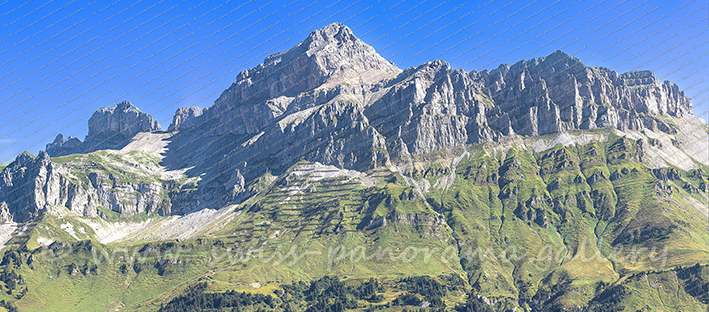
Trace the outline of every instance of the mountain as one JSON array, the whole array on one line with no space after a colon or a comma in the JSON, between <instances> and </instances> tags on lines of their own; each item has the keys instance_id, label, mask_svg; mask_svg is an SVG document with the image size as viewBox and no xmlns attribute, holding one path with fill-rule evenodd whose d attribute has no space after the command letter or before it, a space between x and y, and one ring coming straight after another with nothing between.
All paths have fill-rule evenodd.
<instances>
[{"instance_id":1,"label":"mountain","mask_svg":"<svg viewBox=\"0 0 709 312\"><path fill-rule=\"evenodd\" d=\"M223 308L237 301L255 311L260 308L300 310L406 306L413 305L467 309L526 310L637 310L653 307L666 310L706 309L708 233L708 126L691 112L692 103L677 86L645 70L619 74L609 69L589 67L564 51L483 72L458 70L440 60L401 70L380 56L343 24L335 23L315 31L292 49L266 57L262 64L237 74L236 80L209 108L179 108L166 132L148 115L126 101L94 112L85 141L59 136L36 157L24 152L2 170L0 182L0 241L5 245L1 269L7 301L25 310L49 309L48 301L74 309L176 310L212 308L212 299L194 302L194 297L221 298ZM250 297L250 305L230 289L267 295Z\"/></svg>"}]
</instances>

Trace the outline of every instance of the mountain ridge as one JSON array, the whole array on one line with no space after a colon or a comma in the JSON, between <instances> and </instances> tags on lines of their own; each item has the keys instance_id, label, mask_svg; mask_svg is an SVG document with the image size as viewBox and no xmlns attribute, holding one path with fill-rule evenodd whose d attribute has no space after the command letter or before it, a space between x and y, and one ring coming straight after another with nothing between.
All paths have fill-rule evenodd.
<instances>
[{"instance_id":1,"label":"mountain ridge","mask_svg":"<svg viewBox=\"0 0 709 312\"><path fill-rule=\"evenodd\" d=\"M315 31L291 49L268 56L262 64L238 73L236 82L222 93L213 106L203 109L195 107L178 109L169 128L171 141L163 155L163 162L172 170L188 167L187 175L201 177L197 183L200 192L187 201L205 207L243 201L254 194L248 187L265 173L281 174L301 159L345 169L365 171L393 165L405 166L419 155L488 142L499 142L540 135L607 128L622 132L652 131L662 137L673 136L672 143L661 146L657 138L645 138L646 146L653 146L644 159L656 166L680 166L686 169L696 168L691 158L708 165L709 157L699 148L687 148L691 142L676 136L679 121L668 122L663 116L690 120L694 126L683 130L701 128L696 119L691 119L691 102L676 85L661 82L649 71L640 71L618 74L608 69L587 67L578 59L558 50L550 55L478 72L453 69L446 61L438 60L401 71L356 37L346 25L334 23ZM160 131L159 125L147 114L141 112L129 102L122 102L111 108L103 108L92 116L86 142L59 137L47 146L48 153L53 156L111 148L119 150L129 144L131 136L143 131ZM98 133L95 120L110 120L111 127ZM686 150L672 156L673 143ZM293 80L294 75L307 73L310 78ZM707 136L697 129L693 135Z\"/></svg>"},{"instance_id":2,"label":"mountain ridge","mask_svg":"<svg viewBox=\"0 0 709 312\"><path fill-rule=\"evenodd\" d=\"M355 37L349 28L339 23L334 23L313 32L304 40L291 49L267 56L262 64L238 73L236 82L219 96L214 105L205 109L194 107L178 109L168 131L188 130L209 122L218 125L212 134L256 134L265 126L272 124L289 113L299 112L313 104L298 104L299 96L310 96L299 102L324 103L341 94L354 97L367 109L373 104L372 98L365 100L366 94L381 94L382 80L390 81L388 88L397 84L399 89L405 87L399 82L427 75L425 80L438 79L456 80L469 79L460 86L447 85L455 92L471 94L493 104L487 111L476 98L454 99L467 106L453 108L449 102L443 109L455 113L460 111L469 118L478 120L462 125L448 124L453 129L467 128L473 130L471 134L452 132L456 145L494 140L509 134L533 135L560 132L571 129L586 129L614 127L620 130L648 128L672 133L671 127L656 118L643 115L649 113L681 117L691 113L691 100L685 97L678 87L666 81L662 84L650 71L636 71L620 74L608 69L587 67L576 58L558 50L547 56L518 62L512 65L503 64L492 70L475 71L453 70L447 62L439 60L401 71L377 54L374 49ZM310 73L314 79L300 79L296 84L291 77L303 71ZM317 99L307 94L317 88L331 91ZM339 81L353 72L359 73L358 81ZM640 88L640 93L613 89L613 87ZM285 67L297 67L296 71L274 75ZM510 115L510 111L519 111L521 107L537 111ZM361 75L362 72L371 72L372 68L381 70L384 74ZM300 67L301 58L312 60L313 64ZM437 94L438 97L461 97L463 94ZM332 88L328 79L337 80L340 87ZM549 79L571 81L565 84L548 82ZM536 95L550 99L530 99L526 97ZM414 148L414 154L432 150ZM413 97L409 102L421 102L425 99ZM479 92L467 89L471 87L485 88ZM57 151L49 154L56 156L68 153ZM611 105L611 112L602 107L590 107ZM356 83L361 87L341 88ZM334 66L339 61L350 65ZM256 95L267 91L267 96ZM398 72L398 76L385 77ZM370 65L357 68L353 65ZM433 70L438 73L423 73ZM572 122L562 126L561 122Z\"/></svg>"},{"instance_id":3,"label":"mountain ridge","mask_svg":"<svg viewBox=\"0 0 709 312\"><path fill-rule=\"evenodd\" d=\"M98 111L89 120L89 134L84 141L60 136L36 157L24 152L0 172L0 245L5 245L0 277L0 296L29 309L47 308L47 302L59 301L75 309L157 310L198 288L210 295L234 290L264 293L280 300L268 306L298 310L331 304L292 298L304 280L315 280L313 290L337 275L355 287L371 289L364 300L346 299L350 307L392 307L426 303L449 308L465 300L500 310L639 310L650 304L667 309L706 308L706 296L699 291L709 278L699 274L706 271L709 177L708 126L691 112L691 102L678 87L645 71L619 74L609 69L586 67L580 60L562 52L478 72L452 68L447 62L439 60L400 70L354 36L348 27L335 23L315 31L293 48L267 57L262 64L238 74L235 82L208 108L179 108L166 132L152 118L127 101ZM76 287L87 294L80 301L56 296L55 288ZM96 251L124 254L134 248L136 254L107 262L97 261ZM272 253L275 263L241 253L245 250ZM454 293L417 290L416 281ZM73 252L45 261L45 254L60 255L62 247ZM659 245L667 247L664 256L653 253ZM112 290L97 294L96 285ZM387 286L379 289L373 276Z\"/></svg>"}]
</instances>

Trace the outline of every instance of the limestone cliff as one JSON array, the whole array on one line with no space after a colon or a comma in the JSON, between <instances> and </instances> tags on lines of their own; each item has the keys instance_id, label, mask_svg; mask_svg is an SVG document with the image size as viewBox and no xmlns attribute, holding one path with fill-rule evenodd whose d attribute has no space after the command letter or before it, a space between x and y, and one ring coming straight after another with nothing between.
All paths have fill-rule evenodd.
<instances>
[{"instance_id":1,"label":"limestone cliff","mask_svg":"<svg viewBox=\"0 0 709 312\"><path fill-rule=\"evenodd\" d=\"M76 138L63 139L61 134L57 136L53 142L47 145L46 150L52 156L60 156L74 153L89 152L104 149L115 149L125 145L137 134L141 132L148 132L161 131L161 127L157 121L150 115L141 111L128 101L123 101L111 107L107 107L101 108L93 113L88 123L88 133L84 141L82 142Z\"/></svg>"},{"instance_id":2,"label":"limestone cliff","mask_svg":"<svg viewBox=\"0 0 709 312\"><path fill-rule=\"evenodd\" d=\"M21 154L8 167L3 170L0 179L0 221L26 222L38 216L45 211L53 211L61 215L63 207L80 216L93 217L99 216L108 217L106 214L112 211L123 217L127 217L139 213L170 214L170 203L162 184L155 180L135 177L129 179L98 169L102 166L107 166L108 160L88 161L89 157L66 159L56 159L52 161L46 152L40 151L39 155L34 157L26 153Z\"/></svg>"}]
</instances>

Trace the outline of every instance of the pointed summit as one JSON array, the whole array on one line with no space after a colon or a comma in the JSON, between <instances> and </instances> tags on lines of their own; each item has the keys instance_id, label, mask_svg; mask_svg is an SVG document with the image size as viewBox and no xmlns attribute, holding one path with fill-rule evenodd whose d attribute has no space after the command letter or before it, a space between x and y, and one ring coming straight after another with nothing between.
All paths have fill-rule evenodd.
<instances>
[{"instance_id":1,"label":"pointed summit","mask_svg":"<svg viewBox=\"0 0 709 312\"><path fill-rule=\"evenodd\" d=\"M306 55L312 55L315 59L319 71L327 76L322 87L331 87L342 83L357 84L371 84L393 76L401 72L395 65L377 54L374 48L365 43L354 35L351 29L340 23L332 23L311 33L300 45L307 45Z\"/></svg>"},{"instance_id":2,"label":"pointed summit","mask_svg":"<svg viewBox=\"0 0 709 312\"><path fill-rule=\"evenodd\" d=\"M582 62L577 58L570 55L560 50L557 50L546 56L534 58L525 61L521 61L515 64L516 66L521 67L534 67L540 65L545 68L553 67L554 68L562 68L568 66L584 66Z\"/></svg>"},{"instance_id":3,"label":"pointed summit","mask_svg":"<svg viewBox=\"0 0 709 312\"><path fill-rule=\"evenodd\" d=\"M556 50L550 54L545 58L549 59L576 59L576 58L566 53L561 50Z\"/></svg>"},{"instance_id":4,"label":"pointed summit","mask_svg":"<svg viewBox=\"0 0 709 312\"><path fill-rule=\"evenodd\" d=\"M325 43L340 44L347 43L351 42L360 41L347 26L338 22L327 25L320 29L311 32L306 41L318 43L327 42Z\"/></svg>"},{"instance_id":5,"label":"pointed summit","mask_svg":"<svg viewBox=\"0 0 709 312\"><path fill-rule=\"evenodd\" d=\"M577 58L566 53L560 50L557 50L545 57L543 61L548 63L555 64L568 64L569 66L576 65L583 65L581 61Z\"/></svg>"},{"instance_id":6,"label":"pointed summit","mask_svg":"<svg viewBox=\"0 0 709 312\"><path fill-rule=\"evenodd\" d=\"M265 58L264 62L253 68L240 72L235 82L217 101L218 105L238 106L245 103L284 96L294 96L303 92L322 87L326 88L345 83L352 85L375 83L383 79L393 77L402 71L399 68L376 53L375 49L356 37L348 27L340 23L334 23L314 31L305 39L289 50L271 55Z\"/></svg>"}]
</instances>

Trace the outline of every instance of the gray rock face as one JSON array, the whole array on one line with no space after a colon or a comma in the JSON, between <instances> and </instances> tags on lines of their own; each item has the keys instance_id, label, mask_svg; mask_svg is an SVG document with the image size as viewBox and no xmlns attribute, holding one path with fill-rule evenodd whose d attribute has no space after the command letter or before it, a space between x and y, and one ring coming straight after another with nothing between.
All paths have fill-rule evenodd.
<instances>
[{"instance_id":1,"label":"gray rock face","mask_svg":"<svg viewBox=\"0 0 709 312\"><path fill-rule=\"evenodd\" d=\"M214 129L215 134L254 134L277 118L281 113L278 108L268 104L269 100L283 96L292 98L317 88L331 88L342 84L353 85L365 85L375 83L382 79L392 77L401 72L397 67L377 54L374 49L356 37L349 28L339 23L334 23L313 32L303 41L289 50L269 56L257 67L240 72L236 80L215 102L214 106L206 109L204 118L211 119L210 123L219 124Z\"/></svg>"},{"instance_id":2,"label":"gray rock face","mask_svg":"<svg viewBox=\"0 0 709 312\"><path fill-rule=\"evenodd\" d=\"M64 155L81 152L81 141L77 138L72 137L64 138L62 134L58 134L55 139L52 143L47 144L46 148L47 154L55 156Z\"/></svg>"},{"instance_id":3,"label":"gray rock face","mask_svg":"<svg viewBox=\"0 0 709 312\"><path fill-rule=\"evenodd\" d=\"M674 85L667 81L662 84L650 71L632 72L619 75L613 71L603 68L586 67L579 60L560 51L556 51L548 56L519 62L512 66L503 65L490 72L482 71L481 77L496 105L489 117L492 124L501 122L505 125L509 119L513 132L523 135L534 135L552 133L576 129L610 128L639 130L645 128L659 129L663 131L671 131L655 114L681 117L691 112L691 101Z\"/></svg>"},{"instance_id":4,"label":"gray rock face","mask_svg":"<svg viewBox=\"0 0 709 312\"><path fill-rule=\"evenodd\" d=\"M119 149L130 141L137 133L144 132L148 132L161 131L161 127L157 121L150 115L139 110L128 101L124 101L108 108L102 108L94 112L89 120L88 127L88 133L83 143L77 138L70 137L66 139L60 134L55 138L54 142L47 144L46 149L49 154L54 157L77 153L83 153L90 152L102 149Z\"/></svg>"},{"instance_id":5,"label":"gray rock face","mask_svg":"<svg viewBox=\"0 0 709 312\"><path fill-rule=\"evenodd\" d=\"M657 115L683 116L691 112L691 103L676 86L667 82L661 83L649 72L633 72L620 75L608 69L587 67L577 59L559 51L544 57L479 72L454 69L444 61L434 61L402 72L353 35L347 27L336 23L315 31L292 49L267 57L262 65L240 72L235 83L221 94L212 106L201 111L191 108L178 110L170 129L199 137L224 137L204 149L218 151L208 162L218 163L206 169L214 179L203 184L233 195L231 199L248 197L247 187L253 180L267 172L279 174L300 160L315 161L347 169L364 170L385 164L392 160L472 144L498 140L507 136L531 136L579 129L610 128L637 130L647 128L672 133L674 127L662 121Z\"/></svg>"},{"instance_id":6,"label":"gray rock face","mask_svg":"<svg viewBox=\"0 0 709 312\"><path fill-rule=\"evenodd\" d=\"M375 128L371 127L360 103L344 99L339 99L326 104L291 115L281 120L273 127L267 129L247 141L241 150L236 152L236 157L251 163L257 163L268 157L274 162L268 169L278 172L286 170L296 161L302 159L319 162L326 165L334 165L338 167L363 171L388 164L384 138L377 132Z\"/></svg>"},{"instance_id":7,"label":"gray rock face","mask_svg":"<svg viewBox=\"0 0 709 312\"><path fill-rule=\"evenodd\" d=\"M113 149L122 147L137 133L147 131L160 131L160 126L151 116L138 110L131 103L126 101L109 108L103 108L94 113L89 122L89 134L84 142L72 137L66 139L60 134L47 147L47 152L41 151L36 158L24 153L2 171L0 183L0 219L7 221L25 222L37 216L43 211L51 210L63 206L80 216L94 217L104 214L99 207L111 210L123 216L127 216L139 213L171 213L170 201L164 199L162 185L158 183L134 183L118 180L115 176L92 173L87 173L90 183L69 178L64 164L52 163L48 154L55 156L89 152L101 149Z\"/></svg>"},{"instance_id":8,"label":"gray rock face","mask_svg":"<svg viewBox=\"0 0 709 312\"><path fill-rule=\"evenodd\" d=\"M162 185L158 183L133 183L121 182L113 176L94 173L88 174L89 183L84 183L68 178L62 164L53 163L46 152L41 150L37 158L25 153L18 156L13 163L3 170L0 179L0 221L26 222L38 216L44 211L50 211L61 206L66 207L74 213L81 216L92 217L101 216L105 213L98 208L103 207L124 216L128 216L140 213L165 214L170 212L170 201L161 196Z\"/></svg>"},{"instance_id":9,"label":"gray rock face","mask_svg":"<svg viewBox=\"0 0 709 312\"><path fill-rule=\"evenodd\" d=\"M371 103L365 110L373 125L387 138L389 148L398 147L397 153L409 154L418 154L427 153L442 148L450 148L473 142L492 140L496 134L491 131L485 114L488 106L493 104L489 96L481 91L483 85L464 71L451 69L447 62L435 61L405 71L396 79L383 86L370 97Z\"/></svg>"},{"instance_id":10,"label":"gray rock face","mask_svg":"<svg viewBox=\"0 0 709 312\"><path fill-rule=\"evenodd\" d=\"M88 177L90 182L90 186L78 187L69 187L72 189L76 189L75 194L69 201L66 206L74 212L77 201L80 201L88 211L78 212L76 213L87 217L87 214L104 214L97 207L104 207L123 216L130 216L139 213L164 214L169 214L171 206L169 200L161 196L164 187L159 183L133 183L117 180L116 176L96 173L91 173Z\"/></svg>"},{"instance_id":11,"label":"gray rock face","mask_svg":"<svg viewBox=\"0 0 709 312\"><path fill-rule=\"evenodd\" d=\"M179 108L173 117L173 120L168 129L169 132L185 129L195 128L200 126L200 121L202 121L203 109L198 107L187 107L185 108Z\"/></svg>"},{"instance_id":12,"label":"gray rock face","mask_svg":"<svg viewBox=\"0 0 709 312\"><path fill-rule=\"evenodd\" d=\"M109 108L102 108L96 111L89 120L88 129L87 141L98 141L103 140L116 141L120 141L132 138L136 134L140 132L149 132L162 130L159 123L149 115L139 110L128 101L124 101Z\"/></svg>"},{"instance_id":13,"label":"gray rock face","mask_svg":"<svg viewBox=\"0 0 709 312\"><path fill-rule=\"evenodd\" d=\"M53 176L52 164L48 155L46 152L41 151L38 157L34 157L26 153L20 154L15 161L3 170L0 179L0 216L2 216L2 222L11 221L15 221L22 222L38 216L41 210L45 209L43 204L49 196L45 193L48 177Z\"/></svg>"},{"instance_id":14,"label":"gray rock face","mask_svg":"<svg viewBox=\"0 0 709 312\"><path fill-rule=\"evenodd\" d=\"M547 56L479 72L454 69L445 61L435 61L402 71L376 53L374 49L355 37L350 29L338 22L315 31L293 48L267 57L262 65L240 72L235 81L210 107L203 109L194 107L178 109L169 128L173 133L163 164L171 169L192 168L186 173L201 180L184 192L156 183L125 183L110 175L92 174L89 187L81 187L61 175L62 165L50 163L45 153L36 158L21 156L3 172L0 197L0 218L26 220L55 205L63 205L82 215L99 215L99 206L127 215L143 212L172 214L189 212L203 205L217 206L229 202L240 202L253 194L252 183L268 172L278 175L302 160L364 171L415 155L477 143L500 140L508 136L531 136L580 129L609 128L638 130L649 129L672 134L677 130L659 116L683 117L691 113L691 102L676 85L658 80L650 71L638 71L620 74L608 69L587 67L577 59L558 50ZM54 156L121 146L139 132L161 130L156 121L126 101L113 107L101 109L91 117L86 142L59 137L46 148ZM24 213L19 207L28 207Z\"/></svg>"},{"instance_id":15,"label":"gray rock face","mask_svg":"<svg viewBox=\"0 0 709 312\"><path fill-rule=\"evenodd\" d=\"M672 134L677 130L657 116L663 115L681 117L691 113L691 102L676 86L667 81L661 83L650 71L632 72L619 75L609 69L585 67L579 60L557 50L549 56L520 62L511 66L503 64L493 71L473 72L452 69L444 61L437 61L406 70L396 78L379 85L366 104L366 114L380 133L386 137L388 148L396 155L428 153L439 149L496 140L504 136L515 135L533 136L579 129L612 128L623 130L653 129Z\"/></svg>"}]
</instances>

